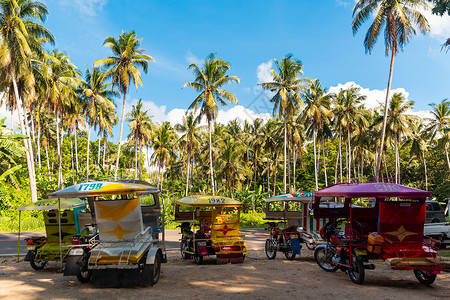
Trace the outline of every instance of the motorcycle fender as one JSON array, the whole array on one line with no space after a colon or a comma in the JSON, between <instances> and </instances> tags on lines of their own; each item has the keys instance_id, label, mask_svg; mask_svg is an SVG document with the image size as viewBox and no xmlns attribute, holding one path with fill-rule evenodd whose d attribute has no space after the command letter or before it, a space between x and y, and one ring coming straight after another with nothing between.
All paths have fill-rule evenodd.
<instances>
[{"instance_id":1,"label":"motorcycle fender","mask_svg":"<svg viewBox=\"0 0 450 300\"><path fill-rule=\"evenodd\" d=\"M327 244L321 244L315 247L317 248L315 249L320 248L327 248Z\"/></svg>"},{"instance_id":2,"label":"motorcycle fender","mask_svg":"<svg viewBox=\"0 0 450 300\"><path fill-rule=\"evenodd\" d=\"M30 261L31 260L32 252L34 251L30 250L29 250L26 255L24 261Z\"/></svg>"},{"instance_id":3,"label":"motorcycle fender","mask_svg":"<svg viewBox=\"0 0 450 300\"><path fill-rule=\"evenodd\" d=\"M157 248L150 248L147 254L146 264L154 264L155 258L159 250L161 249Z\"/></svg>"},{"instance_id":4,"label":"motorcycle fender","mask_svg":"<svg viewBox=\"0 0 450 300\"><path fill-rule=\"evenodd\" d=\"M67 258L67 259L64 270L64 276L73 276L77 275L80 271L80 262L82 258L82 255L69 255Z\"/></svg>"},{"instance_id":5,"label":"motorcycle fender","mask_svg":"<svg viewBox=\"0 0 450 300\"><path fill-rule=\"evenodd\" d=\"M294 255L295 254L301 255L301 247L298 237L291 237L291 243Z\"/></svg>"}]
</instances>

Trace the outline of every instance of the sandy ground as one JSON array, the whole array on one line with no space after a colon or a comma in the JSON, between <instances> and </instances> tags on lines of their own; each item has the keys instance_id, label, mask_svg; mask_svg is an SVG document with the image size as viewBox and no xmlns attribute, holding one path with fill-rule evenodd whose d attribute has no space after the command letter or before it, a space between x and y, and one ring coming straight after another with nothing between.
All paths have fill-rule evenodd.
<instances>
[{"instance_id":1,"label":"sandy ground","mask_svg":"<svg viewBox=\"0 0 450 300\"><path fill-rule=\"evenodd\" d=\"M329 273L321 270L314 261L312 251L303 248L302 256L288 262L282 253L278 253L277 258L270 261L265 257L264 250L259 250L250 250L243 264L216 265L213 256L205 260L203 265L195 265L192 260L182 260L178 251L168 251L168 263L162 265L161 278L155 286L143 288L102 288L94 287L90 283L82 284L74 277L64 277L61 273L57 273L58 263L49 263L42 271L34 271L27 262L18 262L13 258L0 258L0 299L132 299L143 298L162 299L212 299L290 299L295 298L350 299L450 299L450 273L439 274L433 286L424 286L418 282L411 271L393 271L382 261L376 262L376 270L366 270L366 279L364 285L357 285L351 282L347 274L340 271Z\"/></svg>"}]
</instances>

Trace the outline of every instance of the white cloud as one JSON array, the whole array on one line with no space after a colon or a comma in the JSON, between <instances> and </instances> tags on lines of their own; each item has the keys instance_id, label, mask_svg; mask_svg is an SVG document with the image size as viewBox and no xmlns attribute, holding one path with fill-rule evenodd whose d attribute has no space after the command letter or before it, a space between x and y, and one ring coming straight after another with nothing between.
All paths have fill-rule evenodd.
<instances>
[{"instance_id":1,"label":"white cloud","mask_svg":"<svg viewBox=\"0 0 450 300\"><path fill-rule=\"evenodd\" d=\"M257 75L258 83L270 82L274 80L273 79L271 72L271 69L273 64L273 60L269 60L269 61L262 63L257 67Z\"/></svg>"},{"instance_id":2,"label":"white cloud","mask_svg":"<svg viewBox=\"0 0 450 300\"><path fill-rule=\"evenodd\" d=\"M332 93L338 93L342 89L346 89L352 87L352 86L361 88L360 93L367 97L363 103L367 109L373 109L380 106L380 104L384 104L386 95L386 89L383 90L364 88L354 82L348 82L344 84L339 84L335 86L330 87L329 92ZM409 110L408 114L416 115L422 118L430 117L430 113L427 111L419 111ZM391 96L395 93L402 93L408 101L409 93L403 88L397 88L391 90L390 94Z\"/></svg>"},{"instance_id":3,"label":"white cloud","mask_svg":"<svg viewBox=\"0 0 450 300\"><path fill-rule=\"evenodd\" d=\"M73 2L80 12L85 15L91 17L97 16L102 10L104 5L106 5L107 1L108 0L75 0Z\"/></svg>"},{"instance_id":4,"label":"white cloud","mask_svg":"<svg viewBox=\"0 0 450 300\"><path fill-rule=\"evenodd\" d=\"M200 65L204 62L196 56L190 51L188 51L186 55L186 61L190 64L194 63L198 65Z\"/></svg>"},{"instance_id":5,"label":"white cloud","mask_svg":"<svg viewBox=\"0 0 450 300\"><path fill-rule=\"evenodd\" d=\"M431 11L427 10L429 11L421 11L422 13L428 21L430 26L430 35L440 40L442 40L450 37L450 16L446 14L442 16L435 15L431 13Z\"/></svg>"}]
</instances>

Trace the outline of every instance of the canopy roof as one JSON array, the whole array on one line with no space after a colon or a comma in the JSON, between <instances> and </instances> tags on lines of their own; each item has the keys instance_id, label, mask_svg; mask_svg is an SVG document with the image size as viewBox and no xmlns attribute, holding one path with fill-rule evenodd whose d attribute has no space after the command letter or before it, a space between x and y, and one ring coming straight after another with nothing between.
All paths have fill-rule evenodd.
<instances>
[{"instance_id":1,"label":"canopy roof","mask_svg":"<svg viewBox=\"0 0 450 300\"><path fill-rule=\"evenodd\" d=\"M408 198L426 198L430 196L432 192L425 191L410 187L397 184L377 182L379 183L344 183L326 187L314 193L316 197L331 197L354 198L368 197L387 198L391 197Z\"/></svg>"},{"instance_id":2,"label":"canopy roof","mask_svg":"<svg viewBox=\"0 0 450 300\"><path fill-rule=\"evenodd\" d=\"M55 192L48 194L48 198L72 198L76 197L78 198L98 196L112 195L129 194L141 194L149 192L158 192L157 188L145 182L129 181L119 181L115 182L101 181L92 181L94 182L89 182L77 184Z\"/></svg>"},{"instance_id":3,"label":"canopy roof","mask_svg":"<svg viewBox=\"0 0 450 300\"><path fill-rule=\"evenodd\" d=\"M16 209L20 211L33 210L42 210L59 209L57 208L66 209L70 209L78 207L85 207L86 205L85 201L82 200L77 198L71 198L67 199L60 199L60 203L58 206L58 200L56 199L48 199L42 200L20 207Z\"/></svg>"},{"instance_id":4,"label":"canopy roof","mask_svg":"<svg viewBox=\"0 0 450 300\"><path fill-rule=\"evenodd\" d=\"M238 207L242 206L242 203L227 197L220 196L204 195L193 195L177 200L176 199L176 204L184 206L197 207Z\"/></svg>"},{"instance_id":5,"label":"canopy roof","mask_svg":"<svg viewBox=\"0 0 450 300\"><path fill-rule=\"evenodd\" d=\"M294 201L307 202L311 201L314 196L314 192L308 192L302 191L304 192L297 192L279 195L266 199L265 202L270 203L268 202L285 201Z\"/></svg>"}]
</instances>

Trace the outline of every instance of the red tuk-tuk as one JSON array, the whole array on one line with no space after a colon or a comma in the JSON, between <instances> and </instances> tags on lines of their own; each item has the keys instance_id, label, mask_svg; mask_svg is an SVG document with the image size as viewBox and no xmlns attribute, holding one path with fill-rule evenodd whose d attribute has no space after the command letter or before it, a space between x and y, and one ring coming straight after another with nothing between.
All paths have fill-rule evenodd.
<instances>
[{"instance_id":1,"label":"red tuk-tuk","mask_svg":"<svg viewBox=\"0 0 450 300\"><path fill-rule=\"evenodd\" d=\"M375 265L369 264L369 260L376 259L382 259L388 263L393 270L412 270L420 283L427 284L432 284L437 276L444 268L444 263L430 240L424 240L424 227L426 208L426 200L432 193L398 184L374 182L375 183L345 183L329 186L315 193L314 215L317 223L323 218L331 220L320 229L321 237L328 242L315 248L315 259L319 266L326 271L333 272L340 269L348 273L352 281L359 284L363 282L366 269L375 269ZM332 197L335 202L329 204L320 200L326 197Z\"/></svg>"}]
</instances>

